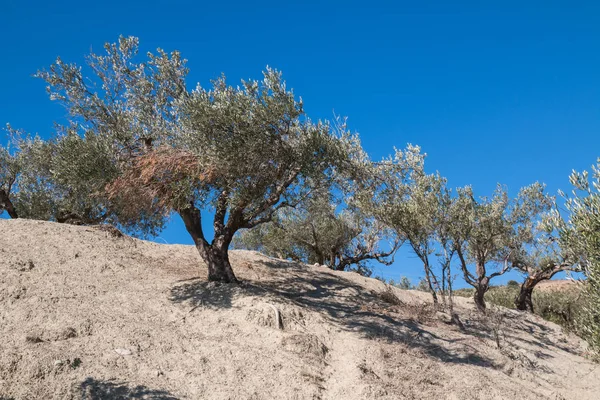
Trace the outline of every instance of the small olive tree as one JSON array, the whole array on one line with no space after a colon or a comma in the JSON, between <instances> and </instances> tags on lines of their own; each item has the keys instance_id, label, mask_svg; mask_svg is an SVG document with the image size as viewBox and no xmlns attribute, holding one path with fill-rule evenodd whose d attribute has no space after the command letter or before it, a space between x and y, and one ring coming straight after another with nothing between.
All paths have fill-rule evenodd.
<instances>
[{"instance_id":1,"label":"small olive tree","mask_svg":"<svg viewBox=\"0 0 600 400\"><path fill-rule=\"evenodd\" d=\"M229 86L223 76L212 82L212 88L197 87L189 92L185 82L188 70L178 51L168 54L162 50L147 54L146 60L138 61L138 39L121 37L118 43L106 45L104 55L92 53L86 58L91 76L84 76L81 66L64 63L60 58L48 69L37 74L48 83L49 97L64 104L72 117L73 128L59 140L59 150L53 170L57 181L69 185L83 185L102 199L101 208L122 225L153 234L161 228L166 217L173 211L181 217L201 256L208 266L209 281L237 282L229 261L228 250L234 235L239 229L249 229L271 220L279 210L298 204L308 194L307 181L327 184L337 172L365 159L357 137L326 122L312 122L304 113L303 105L286 86L277 70L267 69L262 81L244 81L237 87ZM212 212L213 239L209 241L202 225L202 210Z\"/></svg>"},{"instance_id":2,"label":"small olive tree","mask_svg":"<svg viewBox=\"0 0 600 400\"><path fill-rule=\"evenodd\" d=\"M434 304L438 305L438 294L442 287L432 265L430 257L434 252L436 247L435 243L441 198L445 189L445 180L438 174L425 174L424 169L424 162L426 155L421 152L418 146L409 145L403 150L397 150L392 158L386 159L375 165L376 175L373 194L369 191L362 193L362 202L369 205L365 208L370 210L377 220L395 232L396 237L406 241L414 253L423 263L425 278L430 292L433 298Z\"/></svg>"},{"instance_id":3,"label":"small olive tree","mask_svg":"<svg viewBox=\"0 0 600 400\"><path fill-rule=\"evenodd\" d=\"M339 271L353 269L363 274L370 275L369 261L376 261L389 266L393 261L393 255L399 246L397 241L384 250L380 243L390 236L385 227L356 207L350 207L326 192L317 192L295 208L280 210L271 222L250 230L242 231L234 240L235 247L261 251L267 255L283 258L289 258L307 263L317 263Z\"/></svg>"},{"instance_id":4,"label":"small olive tree","mask_svg":"<svg viewBox=\"0 0 600 400\"><path fill-rule=\"evenodd\" d=\"M399 235L405 237L408 244L416 256L421 260L429 290L433 298L434 304L438 304L438 294L443 286L434 270L434 266L430 258L436 252L437 215L439 210L439 196L445 181L437 175L417 175L408 188L408 196L404 199L389 200L394 204L393 210L385 220Z\"/></svg>"},{"instance_id":5,"label":"small olive tree","mask_svg":"<svg viewBox=\"0 0 600 400\"><path fill-rule=\"evenodd\" d=\"M543 281L551 279L559 272L570 271L577 271L579 268L576 255L567 247L561 247L553 225L548 219L550 210L549 204L546 206L542 205L539 210L547 214L532 219L528 227L523 227L518 241L513 244L510 260L512 266L525 274L525 278L515 299L515 307L520 310L534 312L532 297L533 292L537 284Z\"/></svg>"},{"instance_id":6,"label":"small olive tree","mask_svg":"<svg viewBox=\"0 0 600 400\"><path fill-rule=\"evenodd\" d=\"M521 244L530 242L531 225L535 219L547 205L550 198L545 194L543 185L536 183L520 190L518 195L514 200L509 199L506 190L499 185L491 198L476 199L473 194L471 188L459 189L456 204L459 210L452 234L458 259L466 282L475 288L474 299L477 308L481 311L485 311L486 307L484 296L489 289L491 280L509 271L513 266L511 261L515 259L515 253ZM474 273L469 270L470 263L474 264ZM494 272L489 273L490 266L494 268Z\"/></svg>"}]
</instances>

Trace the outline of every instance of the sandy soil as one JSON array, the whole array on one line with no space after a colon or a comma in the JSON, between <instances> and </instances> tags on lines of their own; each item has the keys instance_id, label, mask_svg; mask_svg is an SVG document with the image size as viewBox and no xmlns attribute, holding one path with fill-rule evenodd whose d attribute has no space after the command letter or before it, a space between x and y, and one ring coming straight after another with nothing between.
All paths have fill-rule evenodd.
<instances>
[{"instance_id":1,"label":"sandy soil","mask_svg":"<svg viewBox=\"0 0 600 400\"><path fill-rule=\"evenodd\" d=\"M545 291L560 291L581 288L581 284L574 280L562 279L560 280L550 280L539 282L537 286L536 285L536 290Z\"/></svg>"},{"instance_id":2,"label":"sandy soil","mask_svg":"<svg viewBox=\"0 0 600 400\"><path fill-rule=\"evenodd\" d=\"M473 311L470 299L457 298L458 310L467 330L463 332L448 323L446 314L433 312L426 293L392 289L397 298L387 295L384 283L352 273L334 272L325 268L295 264L244 251L231 252L235 272L244 282L240 286L210 284L205 281L206 269L192 246L164 245L111 235L102 229L23 220L0 220L0 399L480 399L597 399L600 392L600 368L585 358L585 344L538 317L503 309L484 317Z\"/></svg>"}]
</instances>

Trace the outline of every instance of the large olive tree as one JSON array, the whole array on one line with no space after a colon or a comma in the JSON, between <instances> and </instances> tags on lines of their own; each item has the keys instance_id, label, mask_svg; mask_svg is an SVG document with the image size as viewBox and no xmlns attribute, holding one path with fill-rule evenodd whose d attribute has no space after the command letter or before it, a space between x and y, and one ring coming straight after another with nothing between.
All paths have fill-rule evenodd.
<instances>
[{"instance_id":1,"label":"large olive tree","mask_svg":"<svg viewBox=\"0 0 600 400\"><path fill-rule=\"evenodd\" d=\"M229 86L224 77L215 80L209 89L199 85L193 90L188 90L185 80L187 73L186 61L176 51L169 54L159 49L155 54L149 52L144 60L138 61L138 39L121 37L118 43L105 45L105 55L92 53L86 58L90 76L85 76L82 67L58 60L48 69L37 74L47 82L51 98L65 104L74 125L59 141L59 154L54 166L55 178L62 183L86 186L103 201L102 208L125 226L152 233L158 229L172 210L181 217L201 256L208 266L208 279L214 281L235 282L236 278L229 262L228 249L235 233L241 228L252 228L270 220L278 210L295 205L308 194L307 181L327 184L336 171L364 161L364 155L356 137L325 122L312 122L304 113L303 105L285 85L279 72L267 68L262 81L243 81L238 87ZM213 238L209 241L202 224L202 211L212 211Z\"/></svg>"}]
</instances>

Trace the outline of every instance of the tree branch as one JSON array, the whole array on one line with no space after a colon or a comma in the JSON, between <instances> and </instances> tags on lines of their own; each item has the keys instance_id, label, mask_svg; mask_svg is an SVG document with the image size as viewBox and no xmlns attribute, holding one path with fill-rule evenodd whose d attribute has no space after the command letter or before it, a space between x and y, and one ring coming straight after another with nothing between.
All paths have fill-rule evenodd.
<instances>
[{"instance_id":1,"label":"tree branch","mask_svg":"<svg viewBox=\"0 0 600 400\"><path fill-rule=\"evenodd\" d=\"M353 264L357 264L362 261L374 259L381 263L385 265L391 265L395 259L390 260L386 260L387 257L394 255L400 244L400 241L396 241L396 242L390 251L386 252L371 253L369 249L366 248L357 255L353 256L340 257L340 261L337 266L331 266L338 270L344 270L348 266Z\"/></svg>"},{"instance_id":2,"label":"tree branch","mask_svg":"<svg viewBox=\"0 0 600 400\"><path fill-rule=\"evenodd\" d=\"M201 215L200 210L198 210L192 202L188 208L181 209L177 211L181 217L184 222L186 228L188 232L192 238L197 247L205 250L209 245L204 236L201 221Z\"/></svg>"},{"instance_id":3,"label":"tree branch","mask_svg":"<svg viewBox=\"0 0 600 400\"><path fill-rule=\"evenodd\" d=\"M491 274L489 277L489 281L490 280L495 277L502 275L510 270L510 267L508 261L509 256L510 258L510 252L509 254L505 259L504 266L502 270Z\"/></svg>"},{"instance_id":4,"label":"tree branch","mask_svg":"<svg viewBox=\"0 0 600 400\"><path fill-rule=\"evenodd\" d=\"M4 189L0 189L0 210L4 209L5 210L6 210L10 217L14 219L18 218L18 214L14 207L14 206L10 199L8 194Z\"/></svg>"},{"instance_id":5,"label":"tree branch","mask_svg":"<svg viewBox=\"0 0 600 400\"><path fill-rule=\"evenodd\" d=\"M219 232L220 234L224 230L225 226L225 217L227 212L227 208L229 197L229 191L226 189L221 192L218 198L217 203L216 209L214 217L213 225L215 229L215 233Z\"/></svg>"},{"instance_id":6,"label":"tree branch","mask_svg":"<svg viewBox=\"0 0 600 400\"><path fill-rule=\"evenodd\" d=\"M253 212L249 215L243 218L244 222L242 227L249 228L270 220L275 210L282 207L277 207L274 211L273 208L265 220L264 217L259 218L260 222L253 223L252 220L259 217L262 214L266 212L280 201L281 197L284 192L294 181L298 176L300 172L300 168L293 168L286 179L278 185L264 202ZM251 224L253 226L246 226Z\"/></svg>"},{"instance_id":7,"label":"tree branch","mask_svg":"<svg viewBox=\"0 0 600 400\"><path fill-rule=\"evenodd\" d=\"M468 270L466 261L462 252L463 251L458 248L457 247L456 251L460 261L461 265L461 267L465 281L472 286L477 286L476 279Z\"/></svg>"}]
</instances>

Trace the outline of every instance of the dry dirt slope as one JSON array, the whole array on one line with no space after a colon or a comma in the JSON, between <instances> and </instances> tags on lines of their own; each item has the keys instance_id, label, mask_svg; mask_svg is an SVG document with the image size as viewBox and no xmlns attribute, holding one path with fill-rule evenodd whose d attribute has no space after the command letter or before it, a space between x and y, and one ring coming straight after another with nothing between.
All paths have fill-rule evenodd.
<instances>
[{"instance_id":1,"label":"dry dirt slope","mask_svg":"<svg viewBox=\"0 0 600 400\"><path fill-rule=\"evenodd\" d=\"M428 297L419 292L394 291L403 303L395 306L382 299L383 283L351 273L344 273L272 259L253 252L232 252L235 271L244 283L239 286L206 284L205 270L191 246L163 245L113 235L100 229L21 220L0 222L0 399L401 399L405 398L476 399L598 399L600 395L600 369L581 355L585 350L578 339L563 334L559 327L538 318L505 310L486 320L473 311L469 299L459 299L459 312L467 328L464 334L444 321L445 317L421 311Z\"/></svg>"}]
</instances>

